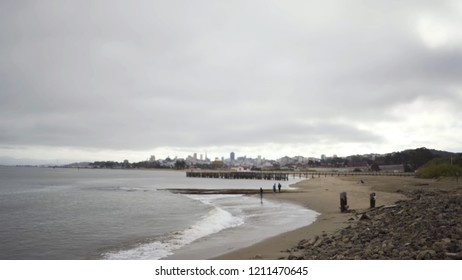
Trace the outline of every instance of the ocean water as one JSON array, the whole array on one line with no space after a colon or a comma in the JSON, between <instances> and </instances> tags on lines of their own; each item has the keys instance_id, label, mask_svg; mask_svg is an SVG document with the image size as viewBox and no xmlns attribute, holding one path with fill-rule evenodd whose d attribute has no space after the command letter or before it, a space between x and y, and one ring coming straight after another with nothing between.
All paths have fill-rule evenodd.
<instances>
[{"instance_id":1,"label":"ocean water","mask_svg":"<svg viewBox=\"0 0 462 280\"><path fill-rule=\"evenodd\" d=\"M189 195L175 194L162 189L171 188L234 188L257 189L261 187L271 189L273 182L256 180L232 180L197 178L187 178L184 172L140 170L110 170L9 167L0 167L0 259L49 259L53 260L70 259L206 259L247 246L271 236L309 224L315 220L317 213L294 204L276 202L266 199L261 203L259 196L229 195ZM282 182L284 188L297 181L293 180L288 182Z\"/></svg>"}]
</instances>

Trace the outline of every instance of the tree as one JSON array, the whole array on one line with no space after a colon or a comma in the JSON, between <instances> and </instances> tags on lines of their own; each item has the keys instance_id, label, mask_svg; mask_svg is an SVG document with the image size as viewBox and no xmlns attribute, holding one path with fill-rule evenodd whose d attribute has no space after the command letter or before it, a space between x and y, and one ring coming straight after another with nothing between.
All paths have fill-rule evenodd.
<instances>
[{"instance_id":1,"label":"tree","mask_svg":"<svg viewBox=\"0 0 462 280\"><path fill-rule=\"evenodd\" d=\"M420 148L410 151L410 164L415 168L413 169L417 169L436 157L432 152L432 151L427 149L423 147L424 148Z\"/></svg>"},{"instance_id":2,"label":"tree","mask_svg":"<svg viewBox=\"0 0 462 280\"><path fill-rule=\"evenodd\" d=\"M370 169L372 170L370 171L374 171L376 172L380 171L380 167L379 166L376 162L373 162L371 165Z\"/></svg>"},{"instance_id":3,"label":"tree","mask_svg":"<svg viewBox=\"0 0 462 280\"><path fill-rule=\"evenodd\" d=\"M174 165L174 168L177 169L185 169L186 167L187 166L185 161L183 160L177 160Z\"/></svg>"}]
</instances>

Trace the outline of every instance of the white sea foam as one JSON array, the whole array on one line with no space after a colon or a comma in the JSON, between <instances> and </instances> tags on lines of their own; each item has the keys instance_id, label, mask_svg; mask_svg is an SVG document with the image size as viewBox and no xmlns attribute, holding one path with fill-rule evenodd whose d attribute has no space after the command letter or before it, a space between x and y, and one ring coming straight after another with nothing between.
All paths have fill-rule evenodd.
<instances>
[{"instance_id":1,"label":"white sea foam","mask_svg":"<svg viewBox=\"0 0 462 280\"><path fill-rule=\"evenodd\" d=\"M220 232L201 239L175 251L172 259L206 259L214 257L227 252L253 244L263 239L310 224L315 220L318 215L316 212L298 205L290 203L279 202L264 198L263 202L258 195L251 196L235 195L192 195L189 197L207 204L209 203L231 213L235 216L244 217L245 223L237 227L229 228Z\"/></svg>"},{"instance_id":2,"label":"white sea foam","mask_svg":"<svg viewBox=\"0 0 462 280\"><path fill-rule=\"evenodd\" d=\"M162 237L158 240L153 242L142 244L134 248L113 252L106 253L105 256L108 259L132 260L137 259L161 259L174 253L172 252L199 239L221 231L225 229L238 226L244 224L244 219L241 217L232 215L232 214L218 207L213 206L213 208L203 217L191 226L184 230L172 233Z\"/></svg>"}]
</instances>

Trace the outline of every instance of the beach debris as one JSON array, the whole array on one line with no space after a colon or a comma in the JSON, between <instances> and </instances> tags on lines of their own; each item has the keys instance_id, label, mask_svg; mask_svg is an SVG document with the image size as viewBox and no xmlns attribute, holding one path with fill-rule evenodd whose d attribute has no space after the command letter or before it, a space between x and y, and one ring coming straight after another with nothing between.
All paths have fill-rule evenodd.
<instances>
[{"instance_id":1,"label":"beach debris","mask_svg":"<svg viewBox=\"0 0 462 280\"><path fill-rule=\"evenodd\" d=\"M309 241L309 245L313 245L318 241L319 237L320 236L315 236L315 238L314 238Z\"/></svg>"},{"instance_id":2,"label":"beach debris","mask_svg":"<svg viewBox=\"0 0 462 280\"><path fill-rule=\"evenodd\" d=\"M364 213L360 215L359 220L361 221L366 220L370 220L371 218L365 213Z\"/></svg>"},{"instance_id":3,"label":"beach debris","mask_svg":"<svg viewBox=\"0 0 462 280\"><path fill-rule=\"evenodd\" d=\"M288 260L297 260L299 256L297 256L292 254L288 256Z\"/></svg>"},{"instance_id":4,"label":"beach debris","mask_svg":"<svg viewBox=\"0 0 462 280\"><path fill-rule=\"evenodd\" d=\"M321 246L321 245L323 242L323 238L321 237L320 239L319 237L312 247L315 248Z\"/></svg>"}]
</instances>

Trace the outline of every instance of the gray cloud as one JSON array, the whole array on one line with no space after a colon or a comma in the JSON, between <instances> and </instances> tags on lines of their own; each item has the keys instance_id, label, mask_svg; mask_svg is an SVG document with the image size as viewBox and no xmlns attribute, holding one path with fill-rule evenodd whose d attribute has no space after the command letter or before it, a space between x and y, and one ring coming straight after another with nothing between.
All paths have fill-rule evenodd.
<instances>
[{"instance_id":1,"label":"gray cloud","mask_svg":"<svg viewBox=\"0 0 462 280\"><path fill-rule=\"evenodd\" d=\"M251 1L167 1L136 1L129 4L122 1L49 1L33 2L3 1L0 9L0 145L11 147L16 145L50 147L101 148L117 150L146 150L163 147L249 146L270 143L289 146L293 144L345 143L372 144L376 147L400 149L403 143L392 142L374 128L376 123L390 123L399 126L411 126L396 115L396 108L424 99L431 106L431 100L452 104L461 100L462 41L436 48L426 45L419 30L419 20L427 15L442 19L447 24L462 28L462 23L456 19L462 12L455 1L440 2L430 1L376 1L369 3L334 1ZM462 142L445 143L433 137L427 142L458 149L462 148ZM448 116L455 118L461 115L449 105ZM460 133L461 125L449 129Z\"/></svg>"}]
</instances>

